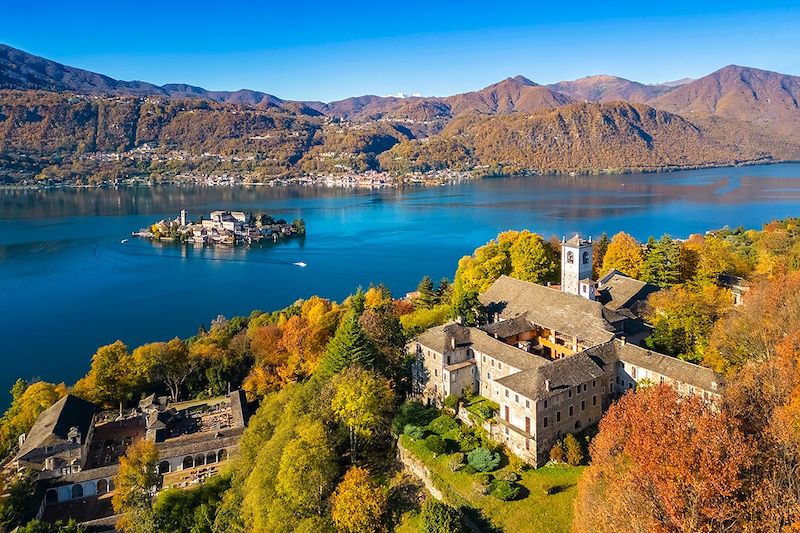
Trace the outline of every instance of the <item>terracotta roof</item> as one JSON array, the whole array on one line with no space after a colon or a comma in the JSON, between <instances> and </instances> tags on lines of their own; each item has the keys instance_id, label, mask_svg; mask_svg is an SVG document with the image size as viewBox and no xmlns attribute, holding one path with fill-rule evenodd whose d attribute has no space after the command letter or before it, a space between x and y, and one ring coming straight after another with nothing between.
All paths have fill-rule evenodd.
<instances>
[{"instance_id":1,"label":"terracotta roof","mask_svg":"<svg viewBox=\"0 0 800 533\"><path fill-rule=\"evenodd\" d=\"M599 301L607 307L615 310L623 308L632 308L637 302L644 301L651 294L659 290L658 286L637 280L627 276L616 270L613 270L602 277L598 284L598 291L600 295Z\"/></svg>"},{"instance_id":2,"label":"terracotta roof","mask_svg":"<svg viewBox=\"0 0 800 533\"><path fill-rule=\"evenodd\" d=\"M557 291L544 286L515 279L504 275L494 282L491 287L478 297L482 304L486 306L491 316L497 313L504 318L512 318L525 314L525 318L532 323L551 329L563 334L575 336L580 340L596 343L605 342L612 338L616 329L612 324L622 322L626 318L615 311L606 308L599 302L589 300L580 296Z\"/></svg>"},{"instance_id":3,"label":"terracotta roof","mask_svg":"<svg viewBox=\"0 0 800 533\"><path fill-rule=\"evenodd\" d=\"M66 440L71 427L77 427L80 434L81 444L85 442L96 409L95 405L74 395L67 394L41 413L29 432L16 457L21 458L30 452L53 441Z\"/></svg>"}]
</instances>

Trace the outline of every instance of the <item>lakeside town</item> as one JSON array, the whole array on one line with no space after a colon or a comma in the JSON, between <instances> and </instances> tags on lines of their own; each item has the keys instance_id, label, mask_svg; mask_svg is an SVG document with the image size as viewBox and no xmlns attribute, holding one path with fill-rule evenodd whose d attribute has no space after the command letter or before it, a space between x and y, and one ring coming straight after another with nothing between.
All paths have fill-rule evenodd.
<instances>
[{"instance_id":1,"label":"lakeside town","mask_svg":"<svg viewBox=\"0 0 800 533\"><path fill-rule=\"evenodd\" d=\"M132 236L159 241L172 241L186 244L205 245L226 245L230 246L255 243L265 241L277 242L284 239L305 235L306 229L303 219L296 219L290 223L282 219L276 219L264 213L247 213L240 211L231 211L217 210L210 212L209 217L191 221L187 212L184 208L175 219L163 219L149 226L132 233Z\"/></svg>"}]
</instances>

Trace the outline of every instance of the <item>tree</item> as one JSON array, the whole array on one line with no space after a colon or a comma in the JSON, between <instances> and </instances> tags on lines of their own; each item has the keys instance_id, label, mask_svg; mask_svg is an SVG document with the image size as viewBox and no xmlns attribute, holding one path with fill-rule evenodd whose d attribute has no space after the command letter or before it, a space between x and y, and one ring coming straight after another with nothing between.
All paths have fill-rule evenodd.
<instances>
[{"instance_id":1,"label":"tree","mask_svg":"<svg viewBox=\"0 0 800 533\"><path fill-rule=\"evenodd\" d=\"M287 445L282 454L276 480L276 491L293 511L302 517L311 513L322 514L324 500L333 488L337 469L333 447L320 420L303 420L298 427L296 438Z\"/></svg>"},{"instance_id":2,"label":"tree","mask_svg":"<svg viewBox=\"0 0 800 533\"><path fill-rule=\"evenodd\" d=\"M112 499L112 504L115 512L124 514L119 522L119 526L127 532L136 533L150 533L155 531L153 504L159 480L156 465L159 457L158 451L153 443L147 440L142 439L133 443L127 450L125 455L121 458L118 472L114 479L115 490Z\"/></svg>"},{"instance_id":3,"label":"tree","mask_svg":"<svg viewBox=\"0 0 800 533\"><path fill-rule=\"evenodd\" d=\"M482 305L479 300L477 291L472 289L468 289L459 281L455 282L453 294L453 312L455 316L463 319L465 324L474 326L478 324L482 318L484 313Z\"/></svg>"},{"instance_id":4,"label":"tree","mask_svg":"<svg viewBox=\"0 0 800 533\"><path fill-rule=\"evenodd\" d=\"M591 463L579 480L573 528L577 531L616 532L622 522L632 531L691 532L699 531L725 531L732 527L740 516L745 493L747 472L752 463L753 449L733 419L725 413L714 411L697 396L681 398L671 386L660 385L624 396L608 410L599 425L599 432L590 445Z\"/></svg>"},{"instance_id":5,"label":"tree","mask_svg":"<svg viewBox=\"0 0 800 533\"><path fill-rule=\"evenodd\" d=\"M558 440L551 448L549 455L549 460L557 463L561 463L565 461L566 455L565 447L563 441L564 440Z\"/></svg>"},{"instance_id":6,"label":"tree","mask_svg":"<svg viewBox=\"0 0 800 533\"><path fill-rule=\"evenodd\" d=\"M558 265L552 250L545 242L540 235L525 230L518 234L508 250L511 263L511 269L510 276L525 281L542 284L548 281L555 281L558 269Z\"/></svg>"},{"instance_id":7,"label":"tree","mask_svg":"<svg viewBox=\"0 0 800 533\"><path fill-rule=\"evenodd\" d=\"M359 467L351 467L347 472L333 495L331 514L334 522L339 530L351 533L368 533L382 530L382 518L386 511L387 498L382 488L372 481L367 470Z\"/></svg>"},{"instance_id":8,"label":"tree","mask_svg":"<svg viewBox=\"0 0 800 533\"><path fill-rule=\"evenodd\" d=\"M709 337L715 324L732 306L732 298L729 291L715 286L705 286L695 287L678 286L659 291L650 295L645 318L654 326L652 335L646 339L646 345L655 350L691 361L698 361L703 358L709 341Z\"/></svg>"},{"instance_id":9,"label":"tree","mask_svg":"<svg viewBox=\"0 0 800 533\"><path fill-rule=\"evenodd\" d=\"M394 408L394 395L389 382L379 374L369 371L357 366L352 366L335 378L331 384L332 392L331 409L335 419L347 427L350 440L351 462L355 463L360 441L372 438L374 434L382 429L387 424L387 416Z\"/></svg>"},{"instance_id":10,"label":"tree","mask_svg":"<svg viewBox=\"0 0 800 533\"><path fill-rule=\"evenodd\" d=\"M668 235L664 235L659 241L653 243L648 252L642 268L642 280L656 285L662 287L671 287L683 281L681 275L681 249L680 245L671 239Z\"/></svg>"},{"instance_id":11,"label":"tree","mask_svg":"<svg viewBox=\"0 0 800 533\"><path fill-rule=\"evenodd\" d=\"M125 344L118 340L114 343L100 347L93 356L90 370L86 377L76 384L76 389L83 391L82 396L87 396L89 400L109 407L118 403L121 411L124 400L131 400L138 385L138 377L135 371L132 358Z\"/></svg>"},{"instance_id":12,"label":"tree","mask_svg":"<svg viewBox=\"0 0 800 533\"><path fill-rule=\"evenodd\" d=\"M483 447L479 447L470 452L467 457L468 464L480 472L490 472L494 470L499 466L500 460L499 454Z\"/></svg>"},{"instance_id":13,"label":"tree","mask_svg":"<svg viewBox=\"0 0 800 533\"><path fill-rule=\"evenodd\" d=\"M422 529L424 533L461 533L463 529L461 524L459 511L455 508L432 498L427 498L423 504L421 512L422 524Z\"/></svg>"},{"instance_id":14,"label":"tree","mask_svg":"<svg viewBox=\"0 0 800 533\"><path fill-rule=\"evenodd\" d=\"M452 298L452 286L448 278L445 277L440 280L436 292L436 301L437 305L444 304L449 304Z\"/></svg>"},{"instance_id":15,"label":"tree","mask_svg":"<svg viewBox=\"0 0 800 533\"><path fill-rule=\"evenodd\" d=\"M571 432L564 437L564 456L567 463L573 466L580 465L584 459L583 449L575 436Z\"/></svg>"},{"instance_id":16,"label":"tree","mask_svg":"<svg viewBox=\"0 0 800 533\"><path fill-rule=\"evenodd\" d=\"M329 377L352 365L357 365L367 369L373 366L376 355L375 349L368 337L359 324L357 315L352 311L344 316L334 336L328 344L319 369L322 377Z\"/></svg>"},{"instance_id":17,"label":"tree","mask_svg":"<svg viewBox=\"0 0 800 533\"><path fill-rule=\"evenodd\" d=\"M11 531L17 526L24 517L30 501L34 496L36 485L36 480L34 472L26 472L19 476L16 476L10 479L3 479L3 483L0 500L0 526L5 531ZM8 473L5 477L11 477Z\"/></svg>"},{"instance_id":18,"label":"tree","mask_svg":"<svg viewBox=\"0 0 800 533\"><path fill-rule=\"evenodd\" d=\"M594 241L593 246L593 252L592 256L593 262L593 273L594 279L598 279L606 274L602 269L603 261L608 248L609 242L608 235L604 232L598 240Z\"/></svg>"},{"instance_id":19,"label":"tree","mask_svg":"<svg viewBox=\"0 0 800 533\"><path fill-rule=\"evenodd\" d=\"M623 232L615 234L609 244L603 260L602 267L603 272L606 273L611 270L615 269L630 277L638 279L641 275L643 264L643 256L641 246L633 237Z\"/></svg>"},{"instance_id":20,"label":"tree","mask_svg":"<svg viewBox=\"0 0 800 533\"><path fill-rule=\"evenodd\" d=\"M432 279L428 276L424 276L417 288L418 295L415 302L415 307L419 309L429 309L435 305L437 297Z\"/></svg>"},{"instance_id":21,"label":"tree","mask_svg":"<svg viewBox=\"0 0 800 533\"><path fill-rule=\"evenodd\" d=\"M66 386L62 383L58 385L40 381L29 384L23 380L17 380L11 390L12 402L0 420L0 456L5 456L17 443L17 438L31 429L39 415L46 409L51 406L67 392Z\"/></svg>"}]
</instances>

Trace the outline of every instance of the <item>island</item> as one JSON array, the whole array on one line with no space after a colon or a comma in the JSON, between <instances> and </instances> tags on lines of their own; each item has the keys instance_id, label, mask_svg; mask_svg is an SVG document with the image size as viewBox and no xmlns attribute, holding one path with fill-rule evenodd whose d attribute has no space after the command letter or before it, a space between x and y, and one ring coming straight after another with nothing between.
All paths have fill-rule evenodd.
<instances>
[{"instance_id":1,"label":"island","mask_svg":"<svg viewBox=\"0 0 800 533\"><path fill-rule=\"evenodd\" d=\"M305 235L305 222L301 219L296 219L290 223L282 219L276 219L262 212L252 213L218 210L212 211L207 219L202 218L190 222L187 210L183 209L176 219L163 219L149 226L132 233L133 236L153 240L205 245L232 245L249 244L265 240L275 242L284 239Z\"/></svg>"}]
</instances>

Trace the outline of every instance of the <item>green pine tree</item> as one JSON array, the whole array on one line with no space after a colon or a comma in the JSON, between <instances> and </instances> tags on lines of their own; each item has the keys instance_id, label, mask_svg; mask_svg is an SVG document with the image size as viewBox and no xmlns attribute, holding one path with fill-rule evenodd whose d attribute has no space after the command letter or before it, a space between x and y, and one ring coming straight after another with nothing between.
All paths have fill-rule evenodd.
<instances>
[{"instance_id":1,"label":"green pine tree","mask_svg":"<svg viewBox=\"0 0 800 533\"><path fill-rule=\"evenodd\" d=\"M440 280L439 285L436 291L436 304L442 304L449 303L452 298L452 286L449 280L445 277Z\"/></svg>"},{"instance_id":2,"label":"green pine tree","mask_svg":"<svg viewBox=\"0 0 800 533\"><path fill-rule=\"evenodd\" d=\"M643 280L661 287L670 287L680 283L681 279L680 256L680 245L671 239L668 235L664 235L662 238L652 244L644 262L642 278Z\"/></svg>"},{"instance_id":3,"label":"green pine tree","mask_svg":"<svg viewBox=\"0 0 800 533\"><path fill-rule=\"evenodd\" d=\"M437 297L433 281L429 276L425 276L421 281L417 289L419 294L415 302L415 307L419 309L429 309L435 305L437 300Z\"/></svg>"},{"instance_id":4,"label":"green pine tree","mask_svg":"<svg viewBox=\"0 0 800 533\"><path fill-rule=\"evenodd\" d=\"M608 272L602 272L602 266L604 258L610 242L607 233L604 232L598 240L593 243L593 271L595 279L598 279L606 274Z\"/></svg>"},{"instance_id":5,"label":"green pine tree","mask_svg":"<svg viewBox=\"0 0 800 533\"><path fill-rule=\"evenodd\" d=\"M356 365L366 368L371 368L375 362L376 350L359 324L358 315L354 311L350 311L343 318L334 336L329 342L319 368L319 374L323 377L329 377L352 365Z\"/></svg>"}]
</instances>

